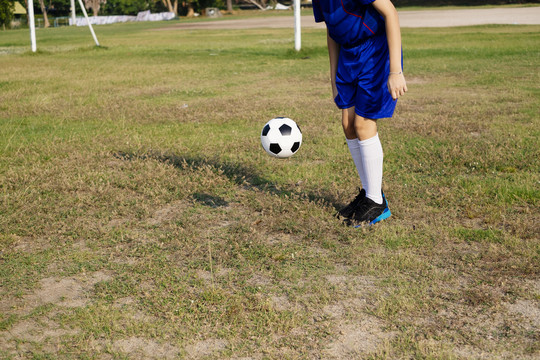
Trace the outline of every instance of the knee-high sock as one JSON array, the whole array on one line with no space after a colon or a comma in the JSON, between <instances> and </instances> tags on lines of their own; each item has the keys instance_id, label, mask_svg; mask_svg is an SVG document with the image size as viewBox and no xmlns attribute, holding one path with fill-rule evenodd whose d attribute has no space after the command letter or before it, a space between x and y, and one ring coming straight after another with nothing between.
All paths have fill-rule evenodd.
<instances>
[{"instance_id":1,"label":"knee-high sock","mask_svg":"<svg viewBox=\"0 0 540 360\"><path fill-rule=\"evenodd\" d=\"M383 165L383 150L379 139L378 134L373 137L365 140L359 141L360 152L363 171L365 175L365 182L362 178L363 186L366 192L366 196L380 205L383 201L381 190L382 185Z\"/></svg>"},{"instance_id":2,"label":"knee-high sock","mask_svg":"<svg viewBox=\"0 0 540 360\"><path fill-rule=\"evenodd\" d=\"M366 182L365 175L362 163L362 159L361 157L359 140L356 138L354 139L346 139L347 144L349 148L351 155L359 176L361 181L361 187L363 187Z\"/></svg>"}]
</instances>

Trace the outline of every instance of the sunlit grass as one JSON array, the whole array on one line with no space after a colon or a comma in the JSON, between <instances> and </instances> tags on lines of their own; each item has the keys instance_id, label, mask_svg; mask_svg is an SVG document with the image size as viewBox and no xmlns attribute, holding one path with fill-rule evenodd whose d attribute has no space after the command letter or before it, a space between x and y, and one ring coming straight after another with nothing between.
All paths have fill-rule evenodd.
<instances>
[{"instance_id":1,"label":"sunlit grass","mask_svg":"<svg viewBox=\"0 0 540 360\"><path fill-rule=\"evenodd\" d=\"M1 283L0 354L5 357L50 358L242 358L423 358L534 357L538 352L538 325L532 315L538 300L539 147L538 26L488 26L447 29L403 29L405 72L410 86L393 119L379 122L385 155L384 187L394 216L371 229L355 230L341 225L332 214L352 197L358 184L330 95L324 30L304 30L302 52L294 53L292 29L205 31L159 30L168 24L119 24L95 28L103 48L95 48L87 28L63 28L38 31L38 54L29 53L27 30L0 32L0 219ZM293 158L281 162L264 154L259 141L261 127L273 116L289 116L299 122L305 139L301 149Z\"/></svg>"}]
</instances>

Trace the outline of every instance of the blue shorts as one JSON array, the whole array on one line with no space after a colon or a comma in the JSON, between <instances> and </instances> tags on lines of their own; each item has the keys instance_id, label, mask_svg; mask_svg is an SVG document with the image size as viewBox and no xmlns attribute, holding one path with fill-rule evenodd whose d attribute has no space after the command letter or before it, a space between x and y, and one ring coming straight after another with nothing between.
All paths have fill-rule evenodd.
<instances>
[{"instance_id":1,"label":"blue shorts","mask_svg":"<svg viewBox=\"0 0 540 360\"><path fill-rule=\"evenodd\" d=\"M386 34L384 33L369 38L356 47L347 49L342 46L340 50L336 78L336 83L338 94L334 100L339 109L346 109L354 106L356 114L365 118L372 119L388 118L393 115L397 100L393 100L388 90L387 83L389 72L389 53Z\"/></svg>"}]
</instances>

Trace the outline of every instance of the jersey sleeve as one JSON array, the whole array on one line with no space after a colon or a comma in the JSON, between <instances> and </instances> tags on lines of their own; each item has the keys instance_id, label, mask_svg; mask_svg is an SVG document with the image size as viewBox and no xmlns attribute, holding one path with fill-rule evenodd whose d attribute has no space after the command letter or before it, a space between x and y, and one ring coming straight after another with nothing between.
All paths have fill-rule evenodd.
<instances>
[{"instance_id":1,"label":"jersey sleeve","mask_svg":"<svg viewBox=\"0 0 540 360\"><path fill-rule=\"evenodd\" d=\"M312 0L312 5L315 21L317 23L325 21L320 4L320 0Z\"/></svg>"},{"instance_id":2,"label":"jersey sleeve","mask_svg":"<svg viewBox=\"0 0 540 360\"><path fill-rule=\"evenodd\" d=\"M362 5L368 5L374 2L376 0L358 0L358 2Z\"/></svg>"}]
</instances>

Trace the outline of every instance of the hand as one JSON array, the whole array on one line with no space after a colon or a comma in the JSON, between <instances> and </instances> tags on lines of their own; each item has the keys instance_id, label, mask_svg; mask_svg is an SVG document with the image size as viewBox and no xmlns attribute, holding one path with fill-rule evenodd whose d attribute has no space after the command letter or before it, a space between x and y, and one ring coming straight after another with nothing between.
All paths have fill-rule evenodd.
<instances>
[{"instance_id":1,"label":"hand","mask_svg":"<svg viewBox=\"0 0 540 360\"><path fill-rule=\"evenodd\" d=\"M387 85L390 93L393 99L395 100L404 95L407 90L408 90L404 76L402 73L396 74L397 73L393 73L389 75Z\"/></svg>"}]
</instances>

